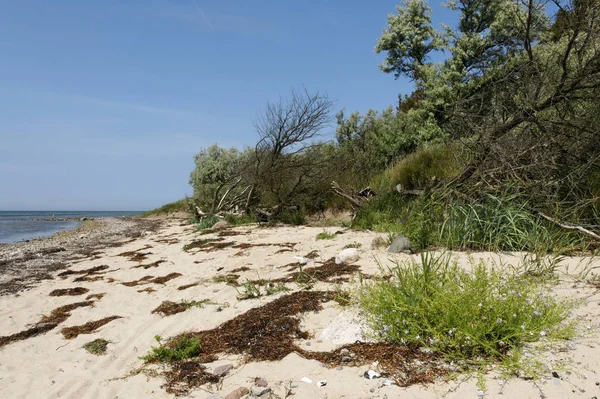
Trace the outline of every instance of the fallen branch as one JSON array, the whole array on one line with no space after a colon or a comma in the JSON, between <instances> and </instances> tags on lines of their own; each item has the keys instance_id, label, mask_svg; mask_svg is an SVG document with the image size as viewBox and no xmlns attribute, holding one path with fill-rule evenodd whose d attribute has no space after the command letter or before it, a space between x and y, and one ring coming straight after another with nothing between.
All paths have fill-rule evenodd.
<instances>
[{"instance_id":1,"label":"fallen branch","mask_svg":"<svg viewBox=\"0 0 600 399\"><path fill-rule=\"evenodd\" d=\"M541 216L545 219L554 223L562 228L569 230L576 230L586 235L595 239L596 240L600 241L600 235L597 234L591 231L580 226L572 225L561 223L555 219L543 213L538 211L538 214Z\"/></svg>"}]
</instances>

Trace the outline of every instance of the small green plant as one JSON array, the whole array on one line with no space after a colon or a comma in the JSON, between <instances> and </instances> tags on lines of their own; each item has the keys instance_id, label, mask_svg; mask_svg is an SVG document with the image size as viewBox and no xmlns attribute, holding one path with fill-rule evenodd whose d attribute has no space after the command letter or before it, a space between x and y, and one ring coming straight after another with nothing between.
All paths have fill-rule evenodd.
<instances>
[{"instance_id":1,"label":"small green plant","mask_svg":"<svg viewBox=\"0 0 600 399\"><path fill-rule=\"evenodd\" d=\"M186 309L192 308L193 307L204 308L205 305L217 305L217 303L212 301L208 299L205 299L201 301L193 301L195 300L189 301L182 301L182 305L186 307Z\"/></svg>"},{"instance_id":2,"label":"small green plant","mask_svg":"<svg viewBox=\"0 0 600 399\"><path fill-rule=\"evenodd\" d=\"M316 240L325 240L334 239L336 238L336 234L324 231L316 235Z\"/></svg>"},{"instance_id":3,"label":"small green plant","mask_svg":"<svg viewBox=\"0 0 600 399\"><path fill-rule=\"evenodd\" d=\"M394 278L363 284L357 295L358 302L377 338L396 343L431 348L451 359L482 363L496 361L507 364L515 361L515 356L524 343L537 341L543 338L568 338L574 335L575 322L567 318L575 301L558 299L551 295L547 286L528 276L496 270L481 263L474 265L472 273L462 269L446 255L435 256L424 252L420 262L399 263L389 270Z\"/></svg>"},{"instance_id":4,"label":"small green plant","mask_svg":"<svg viewBox=\"0 0 600 399\"><path fill-rule=\"evenodd\" d=\"M183 335L165 344L161 344L161 336L155 336L155 340L159 343L159 347L152 347L150 353L139 358L148 363L162 362L171 362L184 360L193 358L199 355L201 351L200 338L188 335Z\"/></svg>"},{"instance_id":5,"label":"small green plant","mask_svg":"<svg viewBox=\"0 0 600 399\"><path fill-rule=\"evenodd\" d=\"M100 338L87 343L83 346L83 347L86 351L92 354L97 355L104 355L106 352L109 341Z\"/></svg>"},{"instance_id":6,"label":"small green plant","mask_svg":"<svg viewBox=\"0 0 600 399\"><path fill-rule=\"evenodd\" d=\"M196 226L196 230L204 230L210 228L222 219L215 215L210 215L201 219Z\"/></svg>"},{"instance_id":7,"label":"small green plant","mask_svg":"<svg viewBox=\"0 0 600 399\"><path fill-rule=\"evenodd\" d=\"M238 300L242 300L249 299L258 298L263 295L260 290L260 286L254 282L247 279L242 285L242 292L237 287L236 289L238 292L238 297L237 295Z\"/></svg>"},{"instance_id":8,"label":"small green plant","mask_svg":"<svg viewBox=\"0 0 600 399\"><path fill-rule=\"evenodd\" d=\"M275 283L267 282L264 286L267 295L272 295L281 292L285 292L290 291L290 287L289 289L285 284L286 283Z\"/></svg>"},{"instance_id":9,"label":"small green plant","mask_svg":"<svg viewBox=\"0 0 600 399\"><path fill-rule=\"evenodd\" d=\"M353 248L359 248L363 245L362 244L357 242L353 242L353 243L348 244L343 247L344 249Z\"/></svg>"},{"instance_id":10,"label":"small green plant","mask_svg":"<svg viewBox=\"0 0 600 399\"><path fill-rule=\"evenodd\" d=\"M229 274L225 275L221 275L215 276L212 278L213 282L218 283L224 283L228 285L236 287L237 286L239 286L238 280L240 276L236 274Z\"/></svg>"}]
</instances>

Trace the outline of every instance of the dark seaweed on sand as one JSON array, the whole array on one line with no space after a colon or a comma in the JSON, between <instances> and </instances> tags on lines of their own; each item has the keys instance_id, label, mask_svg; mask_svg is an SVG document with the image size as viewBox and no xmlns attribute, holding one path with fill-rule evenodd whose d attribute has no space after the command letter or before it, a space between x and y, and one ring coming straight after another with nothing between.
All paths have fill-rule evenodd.
<instances>
[{"instance_id":1,"label":"dark seaweed on sand","mask_svg":"<svg viewBox=\"0 0 600 399\"><path fill-rule=\"evenodd\" d=\"M90 291L89 290L89 289L82 287L75 287L73 288L61 289L57 289L50 292L48 296L75 296L82 295Z\"/></svg>"},{"instance_id":2,"label":"dark seaweed on sand","mask_svg":"<svg viewBox=\"0 0 600 399\"><path fill-rule=\"evenodd\" d=\"M89 322L82 325L62 328L61 332L65 339L73 339L82 334L89 334L95 332L99 328L109 323L114 320L121 318L120 316L111 316L98 320Z\"/></svg>"}]
</instances>

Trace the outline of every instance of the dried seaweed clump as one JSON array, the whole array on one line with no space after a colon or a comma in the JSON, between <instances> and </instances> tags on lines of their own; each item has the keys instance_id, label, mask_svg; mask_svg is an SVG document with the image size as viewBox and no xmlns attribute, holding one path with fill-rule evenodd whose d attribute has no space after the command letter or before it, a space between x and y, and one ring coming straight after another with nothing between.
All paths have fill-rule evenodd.
<instances>
[{"instance_id":1,"label":"dried seaweed clump","mask_svg":"<svg viewBox=\"0 0 600 399\"><path fill-rule=\"evenodd\" d=\"M193 283L192 283L180 286L176 289L181 290L185 290L192 287L199 285L199 282L195 282Z\"/></svg>"},{"instance_id":2,"label":"dried seaweed clump","mask_svg":"<svg viewBox=\"0 0 600 399\"><path fill-rule=\"evenodd\" d=\"M146 270L150 268L157 267L162 263L166 262L166 260L160 260L147 264L140 264L136 266L135 266L131 268L142 268L146 269Z\"/></svg>"},{"instance_id":3,"label":"dried seaweed clump","mask_svg":"<svg viewBox=\"0 0 600 399\"><path fill-rule=\"evenodd\" d=\"M178 303L170 301L164 301L156 308L150 313L158 313L163 316L168 316L183 312L193 307L204 307L205 304L211 303L211 300L205 299L201 301L185 301Z\"/></svg>"},{"instance_id":4,"label":"dried seaweed clump","mask_svg":"<svg viewBox=\"0 0 600 399\"><path fill-rule=\"evenodd\" d=\"M74 287L76 288L58 289L54 290L48 294L50 295L48 296L75 296L82 295L90 291L89 290L89 289L82 287Z\"/></svg>"},{"instance_id":5,"label":"dried seaweed clump","mask_svg":"<svg viewBox=\"0 0 600 399\"><path fill-rule=\"evenodd\" d=\"M121 283L126 286L130 287L148 284L152 283L157 284L164 284L170 280L182 276L182 274L174 272L162 277L146 276L143 277L138 280L127 282Z\"/></svg>"},{"instance_id":6,"label":"dried seaweed clump","mask_svg":"<svg viewBox=\"0 0 600 399\"><path fill-rule=\"evenodd\" d=\"M68 276L71 275L81 275L88 276L104 274L106 272L102 273L99 273L108 269L109 269L109 265L99 265L101 266L96 266L91 268L77 271L71 270L69 270L59 273L58 276L64 279Z\"/></svg>"},{"instance_id":7,"label":"dried seaweed clump","mask_svg":"<svg viewBox=\"0 0 600 399\"><path fill-rule=\"evenodd\" d=\"M62 306L53 310L49 316L42 316L41 320L33 327L15 334L0 337L0 348L10 343L34 337L45 333L57 327L61 323L71 316L71 311L80 307L93 306L94 301L84 301Z\"/></svg>"},{"instance_id":8,"label":"dried seaweed clump","mask_svg":"<svg viewBox=\"0 0 600 399\"><path fill-rule=\"evenodd\" d=\"M293 272L284 277L277 279L271 281L276 282L295 282L308 283L313 281L334 282L340 282L349 280L346 276L354 274L360 270L360 266L353 264L335 264L335 258L330 258L320 266L304 268L300 271ZM293 264L293 268L297 268L298 264Z\"/></svg>"},{"instance_id":9,"label":"dried seaweed clump","mask_svg":"<svg viewBox=\"0 0 600 399\"><path fill-rule=\"evenodd\" d=\"M123 257L128 257L130 261L133 261L140 262L148 258L146 256L152 253L148 251L146 252L140 252L148 249L153 247L152 246L148 244L142 248L140 248L136 250L123 252L117 255Z\"/></svg>"},{"instance_id":10,"label":"dried seaweed clump","mask_svg":"<svg viewBox=\"0 0 600 399\"><path fill-rule=\"evenodd\" d=\"M107 293L98 293L96 294L91 294L86 297L86 300L97 299L97 300L101 300L106 294Z\"/></svg>"},{"instance_id":11,"label":"dried seaweed clump","mask_svg":"<svg viewBox=\"0 0 600 399\"><path fill-rule=\"evenodd\" d=\"M368 364L377 361L383 374L393 379L398 386L405 387L416 384L434 383L439 377L446 376L450 372L441 355L435 352L425 353L418 348L382 342L367 343L363 342L359 342L352 344L346 345L329 352L311 352L302 350L299 354L305 358L317 360L329 367L335 367L343 364L357 366Z\"/></svg>"},{"instance_id":12,"label":"dried seaweed clump","mask_svg":"<svg viewBox=\"0 0 600 399\"><path fill-rule=\"evenodd\" d=\"M82 334L89 334L95 332L99 328L109 323L114 320L121 318L121 316L111 316L98 320L89 322L82 325L63 328L61 331L65 339L73 339Z\"/></svg>"},{"instance_id":13,"label":"dried seaweed clump","mask_svg":"<svg viewBox=\"0 0 600 399\"><path fill-rule=\"evenodd\" d=\"M230 354L243 354L248 361L273 361L281 359L290 353L301 349L294 344L295 339L309 339L309 334L300 329L300 321L294 316L300 313L322 310L322 302L329 301L331 296L328 292L312 291L300 291L277 299L261 307L252 309L212 330L204 331L192 334L200 339L201 344L201 355L214 355L224 352Z\"/></svg>"},{"instance_id":14,"label":"dried seaweed clump","mask_svg":"<svg viewBox=\"0 0 600 399\"><path fill-rule=\"evenodd\" d=\"M199 387L208 383L218 383L220 378L208 371L206 367L196 360L188 361L175 363L171 369L164 372L163 374L166 380L165 386L167 393L176 395L178 396L187 394L191 389Z\"/></svg>"},{"instance_id":15,"label":"dried seaweed clump","mask_svg":"<svg viewBox=\"0 0 600 399\"><path fill-rule=\"evenodd\" d=\"M235 273L242 272L252 270L249 267L245 266L241 267L231 270L233 271L230 272Z\"/></svg>"}]
</instances>

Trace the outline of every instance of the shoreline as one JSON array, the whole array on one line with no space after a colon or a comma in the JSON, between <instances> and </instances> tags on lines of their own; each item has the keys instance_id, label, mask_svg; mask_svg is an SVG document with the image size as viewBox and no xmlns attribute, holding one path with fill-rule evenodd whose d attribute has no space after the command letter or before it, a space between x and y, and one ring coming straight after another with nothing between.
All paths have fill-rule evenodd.
<instances>
[{"instance_id":1,"label":"shoreline","mask_svg":"<svg viewBox=\"0 0 600 399\"><path fill-rule=\"evenodd\" d=\"M371 248L371 242L380 235L373 232L330 227L242 226L201 234L182 219L155 218L131 220L90 221L79 229L33 243L14 244L10 252L21 251L8 259L6 249L0 247L0 268L5 259L14 262L13 268L46 273L46 278L12 281L15 288L0 294L0 336L11 336L37 328L34 336L16 339L0 347L0 393L2 397L21 398L174 397L166 391L159 367L142 369L143 361L139 359L157 345L155 335L164 340L185 332L200 332L227 326L229 322L290 296L352 288L358 284L358 272L340 270L339 279L317 281L309 290L291 281L287 285L290 291L239 300L244 281L258 279L268 281L288 278L296 268L295 257L314 254L305 271L325 263L349 244L360 248L361 258L356 264L365 279L380 273L379 264L417 259L418 255L390 254L383 248ZM457 373L455 380L436 379L432 384L403 387L382 384L383 379L366 379L363 374L378 365L345 363L339 367L330 367L292 352L279 361L245 362L243 355L219 354L218 359L203 364L211 371L221 367L229 370L219 384L203 386L192 391L191 397L221 399L238 388L250 388L258 376L266 381L275 397L284 398L290 390L296 398L368 398L419 397L424 399L441 398L479 398L476 378ZM537 382L514 378L506 381L492 370L484 376L488 387L485 398L539 398L541 392L549 399L571 397L587 399L600 389L594 384L600 380L596 367L600 352L600 337L597 317L600 313L600 294L598 290L564 277L555 293L586 300L574 312L587 329L586 334L565 344L544 349L544 357L561 377L553 378L551 370ZM333 301L321 301L322 309L299 314L300 326L310 336L293 341L305 353L339 351L339 347L368 339L355 314ZM468 258L501 260L513 264L523 259L523 253L453 253L460 265L467 265ZM82 346L96 339L105 339L108 343L106 356L89 354ZM173 314L156 312L167 301L174 303L205 303ZM563 268L571 273L587 258L568 258ZM315 240L324 230L339 231L336 239ZM222 276L232 276L240 285L236 287ZM567 374L559 365L565 363L573 373ZM318 386L317 381L327 380L326 385ZM61 268L52 269L56 263L62 263Z\"/></svg>"},{"instance_id":2,"label":"shoreline","mask_svg":"<svg viewBox=\"0 0 600 399\"><path fill-rule=\"evenodd\" d=\"M58 231L50 235L12 243L0 243L0 296L9 293L16 293L23 289L33 287L42 280L49 278L49 273L66 268L69 262L88 257L96 250L109 246L117 246L122 245L130 239L139 237L142 232L156 229L158 225L157 221L129 218L98 218L88 219L73 229Z\"/></svg>"}]
</instances>

